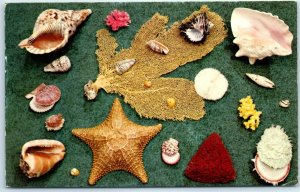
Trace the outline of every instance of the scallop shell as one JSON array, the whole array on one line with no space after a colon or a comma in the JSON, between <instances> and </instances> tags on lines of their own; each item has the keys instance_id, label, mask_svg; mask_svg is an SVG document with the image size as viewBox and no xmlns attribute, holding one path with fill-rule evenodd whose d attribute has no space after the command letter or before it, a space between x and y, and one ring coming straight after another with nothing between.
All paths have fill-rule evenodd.
<instances>
[{"instance_id":1,"label":"scallop shell","mask_svg":"<svg viewBox=\"0 0 300 192\"><path fill-rule=\"evenodd\" d=\"M55 60L46 66L44 68L44 72L64 72L68 71L71 67L71 63L68 57L67 56L63 56Z\"/></svg>"},{"instance_id":2,"label":"scallop shell","mask_svg":"<svg viewBox=\"0 0 300 192\"><path fill-rule=\"evenodd\" d=\"M288 100L282 100L278 103L280 104L278 105L284 108L288 108L290 105L290 101Z\"/></svg>"},{"instance_id":3,"label":"scallop shell","mask_svg":"<svg viewBox=\"0 0 300 192\"><path fill-rule=\"evenodd\" d=\"M288 137L284 131L281 127L277 125L277 126L272 125L269 129L265 129L264 133L261 137L261 139L257 145L257 153L259 156L262 162L275 169L279 169L284 167L288 165L290 162L292 158L292 145Z\"/></svg>"},{"instance_id":4,"label":"scallop shell","mask_svg":"<svg viewBox=\"0 0 300 192\"><path fill-rule=\"evenodd\" d=\"M32 110L36 112L41 113L51 110L54 106L54 104L47 106L38 105L36 102L35 98L34 98L30 101L29 106Z\"/></svg>"},{"instance_id":5,"label":"scallop shell","mask_svg":"<svg viewBox=\"0 0 300 192\"><path fill-rule=\"evenodd\" d=\"M134 59L125 59L127 60L123 60L116 63L115 66L117 74L121 75L122 74L129 70L135 63L137 61Z\"/></svg>"},{"instance_id":6,"label":"scallop shell","mask_svg":"<svg viewBox=\"0 0 300 192\"><path fill-rule=\"evenodd\" d=\"M54 114L56 115L52 115L47 118L45 122L45 127L46 127L48 131L57 131L61 129L63 127L65 120L62 115L63 114Z\"/></svg>"},{"instance_id":7,"label":"scallop shell","mask_svg":"<svg viewBox=\"0 0 300 192\"><path fill-rule=\"evenodd\" d=\"M177 164L178 163L180 159L180 155L178 145L178 141L172 138L171 138L168 140L163 142L162 147L162 158L165 163L171 165Z\"/></svg>"},{"instance_id":8,"label":"scallop shell","mask_svg":"<svg viewBox=\"0 0 300 192\"><path fill-rule=\"evenodd\" d=\"M206 13L202 13L197 16L191 21L181 25L180 28L181 34L182 34L190 41L196 43L203 42L208 34L213 25L208 19Z\"/></svg>"},{"instance_id":9,"label":"scallop shell","mask_svg":"<svg viewBox=\"0 0 300 192\"><path fill-rule=\"evenodd\" d=\"M233 35L235 38L233 42L239 46L239 50L236 54L235 57L248 56L250 64L254 64L257 59L260 60L273 55L284 56L292 54L291 44L293 39L293 36L289 29L288 25L285 24L284 21L279 19L278 16L274 16L270 13L262 12L246 8L235 8L232 13L231 20L231 27Z\"/></svg>"},{"instance_id":10,"label":"scallop shell","mask_svg":"<svg viewBox=\"0 0 300 192\"><path fill-rule=\"evenodd\" d=\"M49 9L42 12L38 17L34 26L33 33L29 38L23 40L18 44L22 48L26 48L28 52L35 54L42 54L49 53L53 51L61 48L65 46L68 41L69 37L75 33L76 29L92 12L90 9L76 10L69 10L63 11L56 9Z\"/></svg>"},{"instance_id":11,"label":"scallop shell","mask_svg":"<svg viewBox=\"0 0 300 192\"><path fill-rule=\"evenodd\" d=\"M168 54L169 50L168 47L159 42L155 40L151 40L146 43L150 48L151 49L156 52L164 54Z\"/></svg>"},{"instance_id":12,"label":"scallop shell","mask_svg":"<svg viewBox=\"0 0 300 192\"><path fill-rule=\"evenodd\" d=\"M275 85L272 81L267 78L266 77L255 74L246 73L247 78L248 77L257 84L263 87L270 88L274 88L275 86Z\"/></svg>"},{"instance_id":13,"label":"scallop shell","mask_svg":"<svg viewBox=\"0 0 300 192\"><path fill-rule=\"evenodd\" d=\"M24 174L29 178L37 177L41 176L45 174L52 169L55 165L57 163L63 159L65 154L65 147L61 142L54 140L40 139L42 140L33 140L28 142L24 144L22 148L20 160L20 164L19 165Z\"/></svg>"}]
</instances>

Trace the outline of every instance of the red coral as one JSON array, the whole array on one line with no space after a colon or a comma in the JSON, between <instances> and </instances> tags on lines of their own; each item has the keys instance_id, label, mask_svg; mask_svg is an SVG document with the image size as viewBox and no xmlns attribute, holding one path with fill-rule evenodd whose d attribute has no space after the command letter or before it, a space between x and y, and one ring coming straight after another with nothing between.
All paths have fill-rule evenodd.
<instances>
[{"instance_id":1,"label":"red coral","mask_svg":"<svg viewBox=\"0 0 300 192\"><path fill-rule=\"evenodd\" d=\"M233 166L231 158L220 137L217 133L212 133L201 145L196 153L192 158L187 167L185 171L185 176L194 181L205 183L226 183L231 181L236 178L236 173Z\"/></svg>"},{"instance_id":2,"label":"red coral","mask_svg":"<svg viewBox=\"0 0 300 192\"><path fill-rule=\"evenodd\" d=\"M106 24L106 25L111 27L113 31L117 31L120 27L128 27L131 22L129 14L127 12L118 10L114 10L110 13L111 14L107 16L105 20Z\"/></svg>"}]
</instances>

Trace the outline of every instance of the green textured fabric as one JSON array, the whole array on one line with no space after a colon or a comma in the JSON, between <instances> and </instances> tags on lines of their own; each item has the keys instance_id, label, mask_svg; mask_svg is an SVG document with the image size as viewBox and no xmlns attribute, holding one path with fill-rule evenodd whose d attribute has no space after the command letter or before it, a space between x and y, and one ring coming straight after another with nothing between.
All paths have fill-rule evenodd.
<instances>
[{"instance_id":1,"label":"green textured fabric","mask_svg":"<svg viewBox=\"0 0 300 192\"><path fill-rule=\"evenodd\" d=\"M97 3L31 4L7 4L5 13L6 74L6 185L12 187L90 187L87 182L92 163L92 152L86 144L71 134L71 130L78 127L91 127L102 122L109 113L113 101L117 96L121 99L124 110L129 119L139 124L146 125L163 124L163 130L146 146L143 157L145 168L149 178L148 184L143 184L136 178L130 174L123 171L112 172L103 177L94 187L142 187L165 186L268 186L253 170L253 164L251 160L256 155L256 146L264 130L274 124L284 127L293 144L293 155L290 174L280 185L295 185L297 181L298 170L297 147L297 93L296 2L212 2L208 3L198 2L189 3ZM217 102L206 101L206 114L203 119L196 121L188 120L183 122L163 121L141 118L137 114L129 105L123 102L123 98L113 94L107 94L102 90L94 101L87 101L83 94L83 86L89 80L95 80L98 73L98 65L95 53L97 47L95 34L97 30L105 28L104 19L113 9L125 10L130 14L132 22L130 26L111 33L117 40L121 48L127 48L142 24L146 22L156 12L169 16L170 20L169 24L181 20L200 8L202 4L207 4L211 10L216 12L224 18L228 30L228 37L208 55L202 59L183 66L165 76L170 77L182 77L192 80L201 69L212 67L221 71L227 78L229 82L229 89L223 98ZM230 28L230 19L232 10L237 7L246 7L276 14L288 24L294 36L292 46L293 54L285 57L271 57L258 62L253 66L248 63L248 58L238 58L234 56L238 48L233 42L233 38ZM18 43L31 34L37 16L44 10L49 8L64 9L76 9L91 8L93 13L81 26L65 47L56 52L44 55L33 55L18 47ZM227 184L206 184L194 182L186 178L183 173L188 163L204 139L213 132L219 133L232 158L237 174L236 180ZM65 159L46 175L36 179L28 179L19 169L19 158L22 145L29 140L40 139L57 139L65 144L67 151ZM52 84L59 86L62 92L62 98L51 111L39 114L29 110L29 101L24 96L41 83ZM250 94L254 100L257 109L263 112L259 128L253 132L242 127L242 119L238 117L237 108L240 99ZM163 163L160 157L161 153L161 143L171 137L177 139L179 143L181 158L180 162L174 166L169 166ZM62 74L43 73L44 66L62 55L68 55L73 65L69 72ZM44 126L44 122L47 117L61 112L66 120L64 128L57 132L47 132ZM252 82L245 76L245 72L260 74L273 80L276 85L276 89L267 89L260 87ZM278 103L282 98L291 100L291 106L286 109L278 107ZM75 177L70 176L70 171L74 166L80 170L80 176Z\"/></svg>"}]
</instances>

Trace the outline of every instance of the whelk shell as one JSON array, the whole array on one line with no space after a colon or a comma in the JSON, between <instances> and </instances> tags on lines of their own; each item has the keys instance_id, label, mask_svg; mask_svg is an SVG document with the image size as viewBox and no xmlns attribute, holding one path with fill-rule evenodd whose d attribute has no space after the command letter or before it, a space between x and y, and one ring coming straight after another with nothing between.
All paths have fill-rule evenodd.
<instances>
[{"instance_id":1,"label":"whelk shell","mask_svg":"<svg viewBox=\"0 0 300 192\"><path fill-rule=\"evenodd\" d=\"M68 57L67 56L63 56L55 60L49 64L44 67L44 72L64 72L68 71L71 67L71 63Z\"/></svg>"},{"instance_id":2,"label":"whelk shell","mask_svg":"<svg viewBox=\"0 0 300 192\"><path fill-rule=\"evenodd\" d=\"M151 49L156 52L164 54L168 54L169 50L168 47L159 42L155 40L151 40L146 43L150 48Z\"/></svg>"},{"instance_id":3,"label":"whelk shell","mask_svg":"<svg viewBox=\"0 0 300 192\"><path fill-rule=\"evenodd\" d=\"M239 50L236 54L235 57L248 56L250 64L254 64L257 59L260 60L273 55L284 56L292 54L291 44L293 39L293 36L289 29L288 25L285 24L284 21L279 19L278 16L274 16L270 13L262 12L246 8L235 8L232 13L231 20L231 27L233 35L235 38L233 42L239 46Z\"/></svg>"},{"instance_id":4,"label":"whelk shell","mask_svg":"<svg viewBox=\"0 0 300 192\"><path fill-rule=\"evenodd\" d=\"M246 73L247 78L248 77L257 84L263 87L270 88L274 88L275 86L275 85L272 81L267 78L266 77L255 74Z\"/></svg>"},{"instance_id":5,"label":"whelk shell","mask_svg":"<svg viewBox=\"0 0 300 192\"><path fill-rule=\"evenodd\" d=\"M76 29L92 12L90 9L76 10L69 10L63 11L56 9L49 9L42 12L38 17L34 26L33 33L29 38L23 40L18 44L22 48L26 48L28 52L35 54L40 54L49 53L53 51L61 48L65 46L68 41L69 37L75 33Z\"/></svg>"},{"instance_id":6,"label":"whelk shell","mask_svg":"<svg viewBox=\"0 0 300 192\"><path fill-rule=\"evenodd\" d=\"M19 165L24 174L29 178L38 177L45 174L52 169L55 165L57 163L63 159L65 154L65 147L61 142L54 140L40 139L42 140L33 140L28 142L24 144L22 148L20 160L20 164Z\"/></svg>"},{"instance_id":7,"label":"whelk shell","mask_svg":"<svg viewBox=\"0 0 300 192\"><path fill-rule=\"evenodd\" d=\"M290 101L288 100L282 100L278 103L280 104L278 105L284 108L288 108L290 105Z\"/></svg>"},{"instance_id":8,"label":"whelk shell","mask_svg":"<svg viewBox=\"0 0 300 192\"><path fill-rule=\"evenodd\" d=\"M121 75L122 74L126 72L135 64L136 60L134 59L125 59L127 60L123 60L116 63L115 66L117 74Z\"/></svg>"},{"instance_id":9,"label":"whelk shell","mask_svg":"<svg viewBox=\"0 0 300 192\"><path fill-rule=\"evenodd\" d=\"M55 114L57 115L52 115L46 119L45 123L45 127L46 127L48 131L57 131L61 129L62 128L65 121L65 120L62 115L63 114Z\"/></svg>"}]
</instances>

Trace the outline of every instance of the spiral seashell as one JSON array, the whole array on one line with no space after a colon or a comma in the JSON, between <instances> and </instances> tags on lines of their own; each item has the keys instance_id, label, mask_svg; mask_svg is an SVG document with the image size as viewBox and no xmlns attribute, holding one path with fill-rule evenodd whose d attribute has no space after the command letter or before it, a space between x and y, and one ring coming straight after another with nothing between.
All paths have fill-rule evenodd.
<instances>
[{"instance_id":1,"label":"spiral seashell","mask_svg":"<svg viewBox=\"0 0 300 192\"><path fill-rule=\"evenodd\" d=\"M172 138L171 138L168 140L163 142L162 147L162 158L165 163L171 165L177 164L179 162L180 158L179 150L178 145L178 141Z\"/></svg>"},{"instance_id":2,"label":"spiral seashell","mask_svg":"<svg viewBox=\"0 0 300 192\"><path fill-rule=\"evenodd\" d=\"M64 72L68 71L71 67L71 63L68 57L67 56L63 56L55 60L49 64L44 67L44 72Z\"/></svg>"},{"instance_id":3,"label":"spiral seashell","mask_svg":"<svg viewBox=\"0 0 300 192\"><path fill-rule=\"evenodd\" d=\"M45 127L46 127L48 131L57 131L61 129L62 128L65 121L65 120L62 115L63 114L55 114L57 115L52 115L46 119L45 123Z\"/></svg>"},{"instance_id":4,"label":"spiral seashell","mask_svg":"<svg viewBox=\"0 0 300 192\"><path fill-rule=\"evenodd\" d=\"M146 43L150 48L151 49L156 52L164 54L168 54L169 50L168 47L159 42L155 40L151 40Z\"/></svg>"},{"instance_id":5,"label":"spiral seashell","mask_svg":"<svg viewBox=\"0 0 300 192\"><path fill-rule=\"evenodd\" d=\"M116 68L116 70L117 74L121 75L122 74L129 70L135 63L137 61L134 59L128 59L120 61L115 64Z\"/></svg>"},{"instance_id":6,"label":"spiral seashell","mask_svg":"<svg viewBox=\"0 0 300 192\"><path fill-rule=\"evenodd\" d=\"M65 147L61 142L54 140L40 139L42 140L33 140L28 142L24 144L22 148L20 160L20 164L19 165L24 174L29 178L37 177L41 176L45 174L52 169L55 165L57 163L63 159L65 154Z\"/></svg>"},{"instance_id":7,"label":"spiral seashell","mask_svg":"<svg viewBox=\"0 0 300 192\"><path fill-rule=\"evenodd\" d=\"M23 40L19 43L19 47L26 48L28 52L35 54L42 54L49 53L53 51L61 48L65 46L68 41L69 37L73 35L76 30L77 26L78 26L93 12L89 9L79 10L71 10L63 11L56 9L49 9L44 11L39 15L37 19L33 30L33 34L28 38Z\"/></svg>"}]
</instances>

